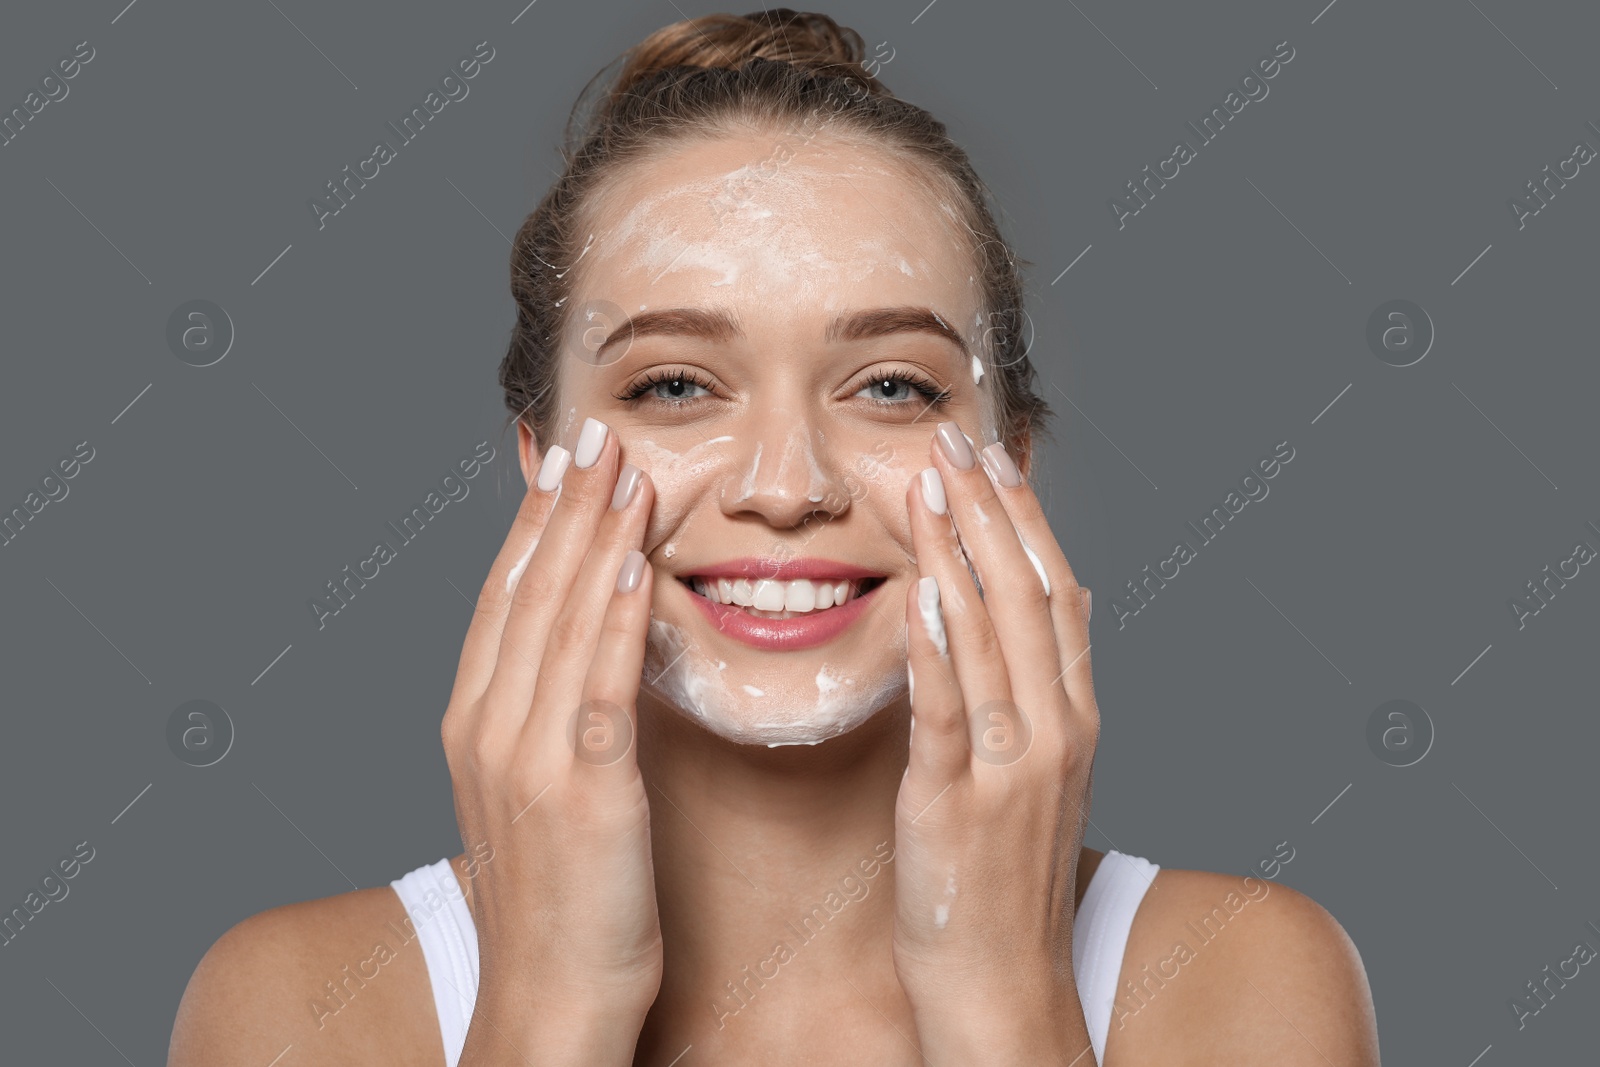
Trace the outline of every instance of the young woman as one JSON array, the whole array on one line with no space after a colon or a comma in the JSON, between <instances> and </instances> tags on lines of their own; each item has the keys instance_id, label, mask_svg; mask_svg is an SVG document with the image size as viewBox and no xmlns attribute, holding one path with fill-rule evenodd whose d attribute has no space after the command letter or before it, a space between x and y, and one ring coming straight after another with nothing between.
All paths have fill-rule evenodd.
<instances>
[{"instance_id":1,"label":"young woman","mask_svg":"<svg viewBox=\"0 0 1600 1067\"><path fill-rule=\"evenodd\" d=\"M518 319L500 377L516 422L527 495L479 596L442 726L464 850L385 886L265 911L228 931L198 965L178 1011L172 1065L790 1064L1377 1064L1374 1012L1359 956L1339 925L1308 897L1261 879L1166 869L1137 856L1082 847L1099 716L1091 675L1089 606L1028 482L1030 448L1046 417L1019 331L1021 278L966 155L927 112L896 98L864 68L861 37L824 16L780 9L669 25L634 49L569 151L566 171L519 231L511 264Z\"/></svg>"}]
</instances>

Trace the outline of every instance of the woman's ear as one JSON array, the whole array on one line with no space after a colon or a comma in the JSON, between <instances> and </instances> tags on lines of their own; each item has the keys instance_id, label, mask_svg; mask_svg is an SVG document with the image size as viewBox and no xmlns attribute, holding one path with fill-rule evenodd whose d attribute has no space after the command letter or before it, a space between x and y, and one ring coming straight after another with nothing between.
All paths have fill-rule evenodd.
<instances>
[{"instance_id":1,"label":"woman's ear","mask_svg":"<svg viewBox=\"0 0 1600 1067\"><path fill-rule=\"evenodd\" d=\"M520 464L526 486L532 486L543 457L537 447L530 429L526 423L517 419L518 447Z\"/></svg>"}]
</instances>

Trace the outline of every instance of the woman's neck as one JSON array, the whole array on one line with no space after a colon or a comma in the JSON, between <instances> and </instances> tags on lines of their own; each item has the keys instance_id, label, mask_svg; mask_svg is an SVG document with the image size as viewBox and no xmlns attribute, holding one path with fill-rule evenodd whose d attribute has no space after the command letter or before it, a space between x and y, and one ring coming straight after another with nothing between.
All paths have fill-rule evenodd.
<instances>
[{"instance_id":1,"label":"woman's neck","mask_svg":"<svg viewBox=\"0 0 1600 1067\"><path fill-rule=\"evenodd\" d=\"M666 956L666 975L645 1035L662 1043L728 1040L734 1048L759 1034L769 1042L776 1028L814 1026L818 1017L854 1018L859 1011L894 1010L902 1005L890 952L894 897L894 807L908 756L909 707L902 698L850 733L820 745L770 748L733 744L641 692L638 759L650 798L654 869Z\"/></svg>"}]
</instances>

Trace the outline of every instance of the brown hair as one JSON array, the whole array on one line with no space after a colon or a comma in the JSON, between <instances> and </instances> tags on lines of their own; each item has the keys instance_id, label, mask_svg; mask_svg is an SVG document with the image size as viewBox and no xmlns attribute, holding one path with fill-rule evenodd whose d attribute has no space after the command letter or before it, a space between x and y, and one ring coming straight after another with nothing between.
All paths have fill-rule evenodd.
<instances>
[{"instance_id":1,"label":"brown hair","mask_svg":"<svg viewBox=\"0 0 1600 1067\"><path fill-rule=\"evenodd\" d=\"M667 145L753 125L762 128L809 123L825 111L837 132L891 152L919 180L944 183L963 206L981 293L981 313L988 325L977 345L999 438L1012 448L1037 439L1052 412L1034 388L1035 372L1027 354L1032 328L1025 328L1019 260L1001 234L988 205L990 192L943 124L921 108L895 97L866 67L862 37L825 15L776 8L742 16L715 14L662 27L620 57L622 66L586 120L579 117L603 69L585 88L566 125L563 173L518 230L511 255L511 285L518 316L498 375L512 421L526 421L541 449L552 443L562 340L571 320L574 270L589 242L583 215L608 177Z\"/></svg>"}]
</instances>

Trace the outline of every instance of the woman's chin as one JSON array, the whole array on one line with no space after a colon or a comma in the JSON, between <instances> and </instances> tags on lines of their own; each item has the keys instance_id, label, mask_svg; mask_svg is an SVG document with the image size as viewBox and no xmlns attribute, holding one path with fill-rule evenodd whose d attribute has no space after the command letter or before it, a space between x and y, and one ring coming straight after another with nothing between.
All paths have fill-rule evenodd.
<instances>
[{"instance_id":1,"label":"woman's chin","mask_svg":"<svg viewBox=\"0 0 1600 1067\"><path fill-rule=\"evenodd\" d=\"M735 655L735 663L713 658L687 644L683 629L656 618L651 623L646 652L643 688L654 698L715 735L736 744L768 747L813 746L853 731L904 694L907 687L903 658L894 664L875 664L868 671L826 661L826 656L804 653Z\"/></svg>"}]
</instances>

